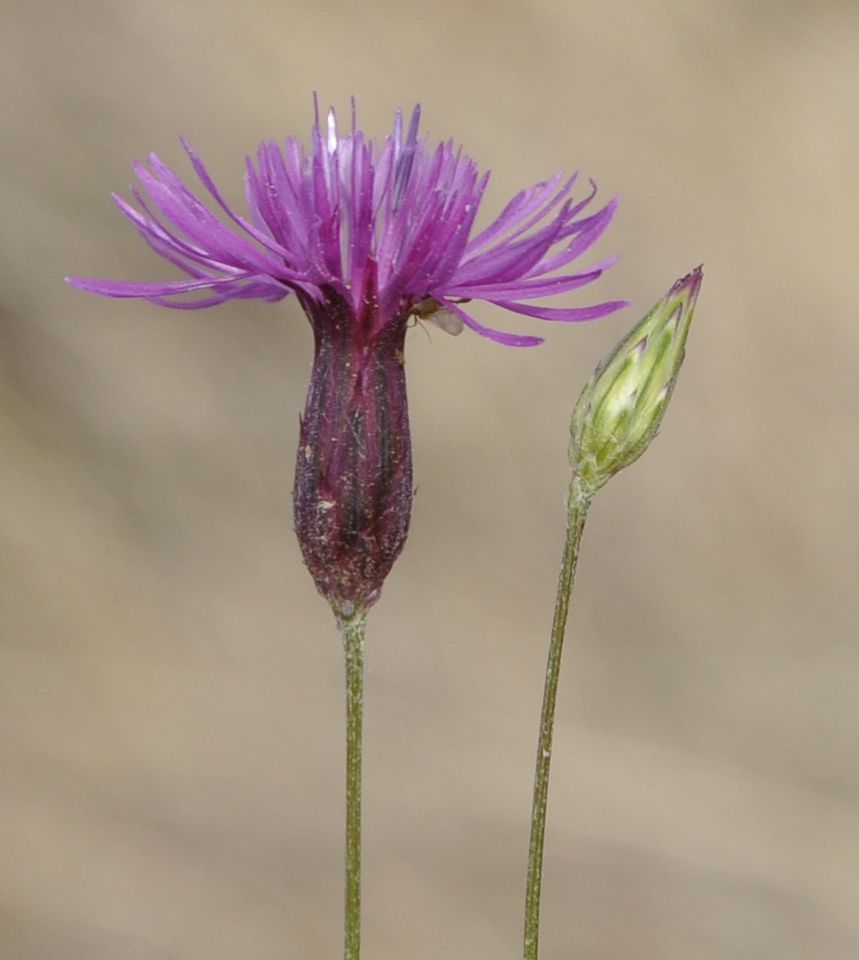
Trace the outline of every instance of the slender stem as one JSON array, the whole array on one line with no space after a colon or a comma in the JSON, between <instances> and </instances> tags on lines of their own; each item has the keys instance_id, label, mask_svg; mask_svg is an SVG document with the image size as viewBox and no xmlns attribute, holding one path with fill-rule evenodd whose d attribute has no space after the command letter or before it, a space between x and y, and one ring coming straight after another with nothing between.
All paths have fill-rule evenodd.
<instances>
[{"instance_id":1,"label":"slender stem","mask_svg":"<svg viewBox=\"0 0 859 960\"><path fill-rule=\"evenodd\" d=\"M361 929L361 817L363 662L365 629L365 614L361 611L348 619L342 618L338 621L344 645L346 674L346 808L344 954L345 960L359 960Z\"/></svg>"},{"instance_id":2,"label":"slender stem","mask_svg":"<svg viewBox=\"0 0 859 960\"><path fill-rule=\"evenodd\" d=\"M546 671L538 744L532 809L525 905L524 936L524 960L537 960L543 854L555 707L562 652L570 598L574 580L580 544L591 496L575 475L571 481L568 499L568 515L566 537L558 586Z\"/></svg>"}]
</instances>

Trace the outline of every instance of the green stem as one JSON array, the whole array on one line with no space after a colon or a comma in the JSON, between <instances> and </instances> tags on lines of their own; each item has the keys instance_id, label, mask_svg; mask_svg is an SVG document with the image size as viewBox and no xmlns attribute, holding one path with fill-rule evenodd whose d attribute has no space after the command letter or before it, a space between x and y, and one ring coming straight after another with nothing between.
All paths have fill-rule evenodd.
<instances>
[{"instance_id":1,"label":"green stem","mask_svg":"<svg viewBox=\"0 0 859 960\"><path fill-rule=\"evenodd\" d=\"M543 854L555 707L563 644L570 600L583 530L592 494L585 489L579 477L574 475L569 488L567 529L557 593L546 671L536 764L532 809L525 905L524 936L524 960L537 960Z\"/></svg>"},{"instance_id":2,"label":"green stem","mask_svg":"<svg viewBox=\"0 0 859 960\"><path fill-rule=\"evenodd\" d=\"M344 645L346 673L346 821L344 951L345 960L359 960L361 929L361 820L363 657L365 630L365 613L359 612L349 619L341 618L338 622Z\"/></svg>"}]
</instances>

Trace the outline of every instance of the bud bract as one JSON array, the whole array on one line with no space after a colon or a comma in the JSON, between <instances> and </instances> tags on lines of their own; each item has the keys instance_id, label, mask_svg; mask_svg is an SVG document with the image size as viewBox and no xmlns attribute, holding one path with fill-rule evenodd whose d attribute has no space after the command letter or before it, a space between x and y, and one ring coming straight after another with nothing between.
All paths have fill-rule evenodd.
<instances>
[{"instance_id":1,"label":"bud bract","mask_svg":"<svg viewBox=\"0 0 859 960\"><path fill-rule=\"evenodd\" d=\"M658 432L684 357L685 344L703 274L699 267L676 283L666 295L632 330L599 366L579 397L572 419L570 457L572 467L587 490L592 493L604 485L610 478L642 455Z\"/></svg>"}]
</instances>

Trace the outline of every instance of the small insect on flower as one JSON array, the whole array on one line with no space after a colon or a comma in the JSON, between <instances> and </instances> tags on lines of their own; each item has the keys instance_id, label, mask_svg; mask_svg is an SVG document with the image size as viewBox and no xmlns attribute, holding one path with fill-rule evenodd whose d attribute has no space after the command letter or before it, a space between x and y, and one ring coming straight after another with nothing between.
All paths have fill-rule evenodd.
<instances>
[{"instance_id":1,"label":"small insect on flower","mask_svg":"<svg viewBox=\"0 0 859 960\"><path fill-rule=\"evenodd\" d=\"M429 321L445 332L453 336L458 336L464 328L464 324L461 318L431 297L427 297L415 304L412 310L412 314L418 321Z\"/></svg>"},{"instance_id":2,"label":"small insect on flower","mask_svg":"<svg viewBox=\"0 0 859 960\"><path fill-rule=\"evenodd\" d=\"M428 320L452 336L466 327L484 337L509 346L535 346L543 338L486 327L462 308L472 300L485 300L507 311L555 322L579 322L604 316L627 304L617 299L586 306L542 306L531 302L577 290L597 280L614 261L609 258L580 272L563 272L597 241L614 216L616 200L589 212L597 188L593 182L580 200L572 196L577 177L559 173L516 194L493 222L472 236L472 230L489 177L451 140L435 145L419 135L420 109L416 106L407 125L398 110L391 133L378 145L357 129L353 101L350 131L340 134L333 109L322 122L317 107L308 150L296 137L263 143L246 165L245 190L249 212L243 217L227 204L195 150L182 140L192 166L209 200L209 206L154 154L134 167L143 189L131 187L135 205L116 195L117 205L154 251L185 273L186 279L154 282L69 278L71 284L102 296L143 299L175 309L200 309L235 299L278 301L292 294L306 313L314 333L314 361L300 433L294 492L295 527L304 558L317 586L339 616L347 617L373 604L406 539L413 496L412 466L403 352L409 319Z\"/></svg>"}]
</instances>

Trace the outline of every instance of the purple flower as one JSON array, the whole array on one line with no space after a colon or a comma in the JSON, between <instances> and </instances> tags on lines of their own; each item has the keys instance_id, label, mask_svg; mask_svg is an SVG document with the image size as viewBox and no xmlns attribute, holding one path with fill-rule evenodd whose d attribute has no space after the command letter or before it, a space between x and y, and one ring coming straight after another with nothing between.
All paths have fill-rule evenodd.
<instances>
[{"instance_id":1,"label":"purple flower","mask_svg":"<svg viewBox=\"0 0 859 960\"><path fill-rule=\"evenodd\" d=\"M69 283L102 296L143 299L177 309L199 309L234 299L279 300L294 293L309 318L315 337L315 358L301 431L295 488L295 523L304 556L318 587L340 617L371 605L406 538L412 498L411 458L403 354L406 327L411 316L429 319L453 333L466 326L483 336L511 346L532 346L542 338L497 331L478 322L463 306L472 300L485 300L516 313L553 321L576 322L604 316L625 305L625 300L580 307L546 307L530 302L577 289L597 279L613 261L607 260L581 272L562 272L597 240L614 215L615 200L592 213L586 212L597 190L593 182L582 200L571 197L576 178L557 175L516 195L493 222L472 237L472 229L489 176L449 141L434 147L418 135L420 111L416 106L406 131L398 111L392 132L379 148L355 129L354 104L350 134L339 137L333 110L323 130L317 110L309 151L293 136L282 147L267 141L247 164L245 183L249 217L241 217L227 205L195 151L182 141L216 215L155 155L133 167L149 198L132 186L136 207L115 195L116 204L157 253L181 269L190 279L161 282L138 282L69 278Z\"/></svg>"}]
</instances>

